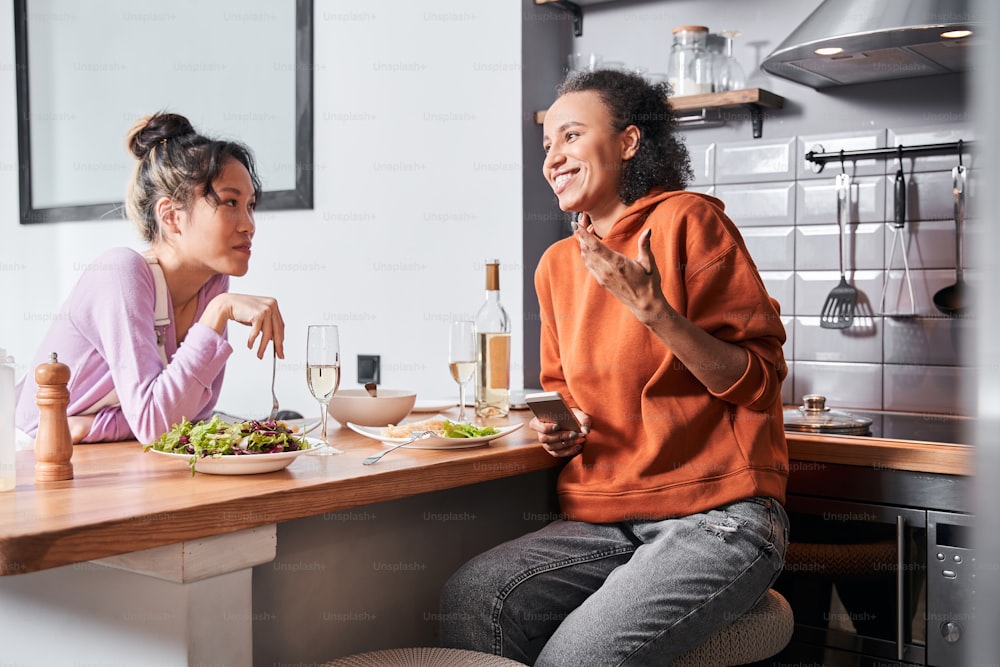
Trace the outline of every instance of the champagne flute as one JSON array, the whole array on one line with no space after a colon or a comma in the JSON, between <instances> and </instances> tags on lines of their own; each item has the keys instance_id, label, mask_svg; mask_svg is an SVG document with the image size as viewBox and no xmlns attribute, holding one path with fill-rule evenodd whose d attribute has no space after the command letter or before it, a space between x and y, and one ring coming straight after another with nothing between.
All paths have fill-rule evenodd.
<instances>
[{"instance_id":1,"label":"champagne flute","mask_svg":"<svg viewBox=\"0 0 1000 667\"><path fill-rule=\"evenodd\" d=\"M475 372L476 364L476 346L475 325L473 321L455 321L451 323L449 342L449 367L453 378L459 385L459 407L458 422L466 422L465 401L465 385Z\"/></svg>"},{"instance_id":2,"label":"champagne flute","mask_svg":"<svg viewBox=\"0 0 1000 667\"><path fill-rule=\"evenodd\" d=\"M340 378L340 355L339 330L336 325L309 325L307 331L307 346L306 359L307 381L311 393L321 405L321 438L325 443L327 436L328 404L338 389ZM340 454L341 450L327 446L322 453Z\"/></svg>"}]
</instances>

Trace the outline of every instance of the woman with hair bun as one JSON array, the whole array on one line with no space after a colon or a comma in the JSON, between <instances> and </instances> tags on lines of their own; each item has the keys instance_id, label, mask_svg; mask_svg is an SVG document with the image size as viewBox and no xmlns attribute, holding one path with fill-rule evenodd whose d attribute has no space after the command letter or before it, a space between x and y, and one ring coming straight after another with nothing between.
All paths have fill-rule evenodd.
<instances>
[{"instance_id":1,"label":"woman with hair bun","mask_svg":"<svg viewBox=\"0 0 1000 667\"><path fill-rule=\"evenodd\" d=\"M254 210L262 190L250 149L239 143L200 135L184 116L161 112L141 119L128 132L126 145L137 161L128 187L125 210L149 248L143 252L121 247L108 250L86 268L40 345L31 368L44 361L53 350L71 368L69 418L73 442L97 442L135 439L148 444L183 418L193 421L210 417L222 386L225 364L233 350L227 341L227 325L231 320L249 327L247 346L262 358L269 343L278 357L283 358L284 323L275 298L229 293L229 277L247 274L255 229ZM16 416L17 427L32 437L39 426L33 374L29 372L20 385ZM164 317L157 321L157 303Z\"/></svg>"}]
</instances>

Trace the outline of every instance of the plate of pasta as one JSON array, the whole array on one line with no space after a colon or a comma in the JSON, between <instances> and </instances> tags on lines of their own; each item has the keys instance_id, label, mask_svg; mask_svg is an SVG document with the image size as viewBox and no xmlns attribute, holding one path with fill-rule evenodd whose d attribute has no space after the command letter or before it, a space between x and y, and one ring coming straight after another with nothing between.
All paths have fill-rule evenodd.
<instances>
[{"instance_id":1,"label":"plate of pasta","mask_svg":"<svg viewBox=\"0 0 1000 667\"><path fill-rule=\"evenodd\" d=\"M385 445L392 445L404 442L415 432L424 431L432 431L433 435L405 446L414 449L457 449L483 446L496 439L506 436L522 427L523 423L506 426L479 426L472 424L455 422L440 415L431 418L381 427L363 426L348 422L347 426L361 435L380 441Z\"/></svg>"}]
</instances>

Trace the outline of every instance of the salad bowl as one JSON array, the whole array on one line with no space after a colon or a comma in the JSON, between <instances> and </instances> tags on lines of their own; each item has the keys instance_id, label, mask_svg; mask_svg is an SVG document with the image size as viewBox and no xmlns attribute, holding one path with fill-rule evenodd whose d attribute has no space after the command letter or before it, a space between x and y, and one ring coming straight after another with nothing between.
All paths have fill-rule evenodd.
<instances>
[{"instance_id":1,"label":"salad bowl","mask_svg":"<svg viewBox=\"0 0 1000 667\"><path fill-rule=\"evenodd\" d=\"M148 450L158 455L178 460L191 467L194 472L221 475L241 475L265 473L283 470L300 455L316 451L327 444L321 440L313 438L305 438L311 448L292 451L272 453L194 457L190 454L169 452L153 449Z\"/></svg>"},{"instance_id":2,"label":"salad bowl","mask_svg":"<svg viewBox=\"0 0 1000 667\"><path fill-rule=\"evenodd\" d=\"M271 472L285 468L298 456L327 446L323 440L301 436L285 422L270 420L251 420L239 422L226 422L217 414L210 419L192 423L184 418L154 442L145 446L143 450L185 461L193 473L198 472L235 475Z\"/></svg>"}]
</instances>

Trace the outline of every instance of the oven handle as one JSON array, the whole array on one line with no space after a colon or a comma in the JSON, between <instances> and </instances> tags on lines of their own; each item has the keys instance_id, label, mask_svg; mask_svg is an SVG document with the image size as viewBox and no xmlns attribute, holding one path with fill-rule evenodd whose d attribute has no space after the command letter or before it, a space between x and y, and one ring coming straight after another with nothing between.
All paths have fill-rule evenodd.
<instances>
[{"instance_id":1,"label":"oven handle","mask_svg":"<svg viewBox=\"0 0 1000 667\"><path fill-rule=\"evenodd\" d=\"M905 635L904 610L905 603L904 594L905 577L904 579L905 518L897 514L896 523L897 560L896 577L896 603L897 621L896 625L897 659L902 661L904 656Z\"/></svg>"}]
</instances>

